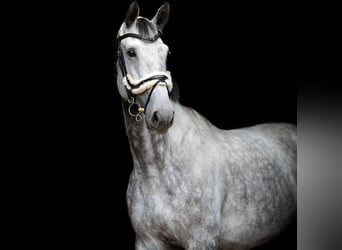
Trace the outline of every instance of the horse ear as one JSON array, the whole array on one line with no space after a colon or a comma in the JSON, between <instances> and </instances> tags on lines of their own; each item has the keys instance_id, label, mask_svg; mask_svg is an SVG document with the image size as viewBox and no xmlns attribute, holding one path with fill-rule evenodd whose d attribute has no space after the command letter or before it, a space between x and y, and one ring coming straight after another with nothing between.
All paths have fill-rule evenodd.
<instances>
[{"instance_id":1,"label":"horse ear","mask_svg":"<svg viewBox=\"0 0 342 250\"><path fill-rule=\"evenodd\" d=\"M140 11L139 8L137 1L134 1L130 6L128 11L126 15L125 21L127 28L131 26L134 22L138 16Z\"/></svg>"},{"instance_id":2,"label":"horse ear","mask_svg":"<svg viewBox=\"0 0 342 250\"><path fill-rule=\"evenodd\" d=\"M170 6L168 2L165 2L158 10L156 14L153 18L152 20L157 26L160 30L163 30L168 21L170 10Z\"/></svg>"}]
</instances>

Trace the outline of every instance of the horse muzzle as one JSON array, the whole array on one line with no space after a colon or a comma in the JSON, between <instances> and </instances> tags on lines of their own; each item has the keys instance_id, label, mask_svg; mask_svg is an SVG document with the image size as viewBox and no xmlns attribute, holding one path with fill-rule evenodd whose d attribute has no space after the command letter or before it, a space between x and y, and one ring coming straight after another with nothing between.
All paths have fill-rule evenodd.
<instances>
[{"instance_id":1,"label":"horse muzzle","mask_svg":"<svg viewBox=\"0 0 342 250\"><path fill-rule=\"evenodd\" d=\"M154 111L150 120L151 121L147 121L147 125L149 130L154 131L160 133L164 133L172 126L174 118L174 110L172 109L163 109L164 108Z\"/></svg>"}]
</instances>

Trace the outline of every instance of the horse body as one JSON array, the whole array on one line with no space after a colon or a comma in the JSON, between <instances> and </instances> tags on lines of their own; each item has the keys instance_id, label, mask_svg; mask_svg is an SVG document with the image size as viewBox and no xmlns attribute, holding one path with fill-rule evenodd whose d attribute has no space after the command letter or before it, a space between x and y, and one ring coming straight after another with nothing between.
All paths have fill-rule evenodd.
<instances>
[{"instance_id":1,"label":"horse body","mask_svg":"<svg viewBox=\"0 0 342 250\"><path fill-rule=\"evenodd\" d=\"M134 165L127 193L128 206L133 226L137 234L137 240L141 242L141 249L168 249L172 244L182 246L188 249L245 249L262 243L281 231L296 208L296 141L295 128L287 124L266 124L253 127L227 131L218 129L194 110L184 107L178 103L173 103L175 108L174 125L164 134L155 134L150 132L142 122L138 127L134 119L126 115L127 131L134 161Z\"/></svg>"},{"instance_id":2,"label":"horse body","mask_svg":"<svg viewBox=\"0 0 342 250\"><path fill-rule=\"evenodd\" d=\"M177 99L172 98L173 86L170 73L166 71L166 60L168 48L160 38L160 31L166 24L169 12L169 6L166 2L151 21L139 16L139 9L135 1L127 12L126 19L118 32L118 47L117 86L122 99L126 128L134 164L127 191L127 200L128 210L132 225L136 233L136 250L192 249L196 250L219 249L235 250L251 248L261 244L276 235L284 228L296 211L296 128L289 124L265 124L233 130L220 130L193 109L182 106Z\"/></svg>"}]
</instances>

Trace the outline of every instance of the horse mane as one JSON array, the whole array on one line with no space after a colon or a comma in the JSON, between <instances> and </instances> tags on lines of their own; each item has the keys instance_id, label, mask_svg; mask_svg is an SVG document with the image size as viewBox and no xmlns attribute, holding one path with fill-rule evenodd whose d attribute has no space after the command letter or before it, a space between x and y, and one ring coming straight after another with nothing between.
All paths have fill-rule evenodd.
<instances>
[{"instance_id":1,"label":"horse mane","mask_svg":"<svg viewBox=\"0 0 342 250\"><path fill-rule=\"evenodd\" d=\"M179 100L180 95L179 93L179 89L177 83L174 78L172 78L172 82L173 86L172 90L170 94L170 99L175 102L178 102Z\"/></svg>"}]
</instances>

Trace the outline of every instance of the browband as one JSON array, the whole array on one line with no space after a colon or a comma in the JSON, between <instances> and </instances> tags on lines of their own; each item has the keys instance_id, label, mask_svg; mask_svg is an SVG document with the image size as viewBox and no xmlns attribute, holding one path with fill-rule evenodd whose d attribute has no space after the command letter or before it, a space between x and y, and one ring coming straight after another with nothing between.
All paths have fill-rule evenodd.
<instances>
[{"instance_id":1,"label":"browband","mask_svg":"<svg viewBox=\"0 0 342 250\"><path fill-rule=\"evenodd\" d=\"M117 40L119 42L124 39L128 37L138 38L139 39L144 41L153 42L157 40L161 35L161 33L162 32L158 31L159 32L152 37L149 37L147 38L135 33L127 33L118 37Z\"/></svg>"}]
</instances>

